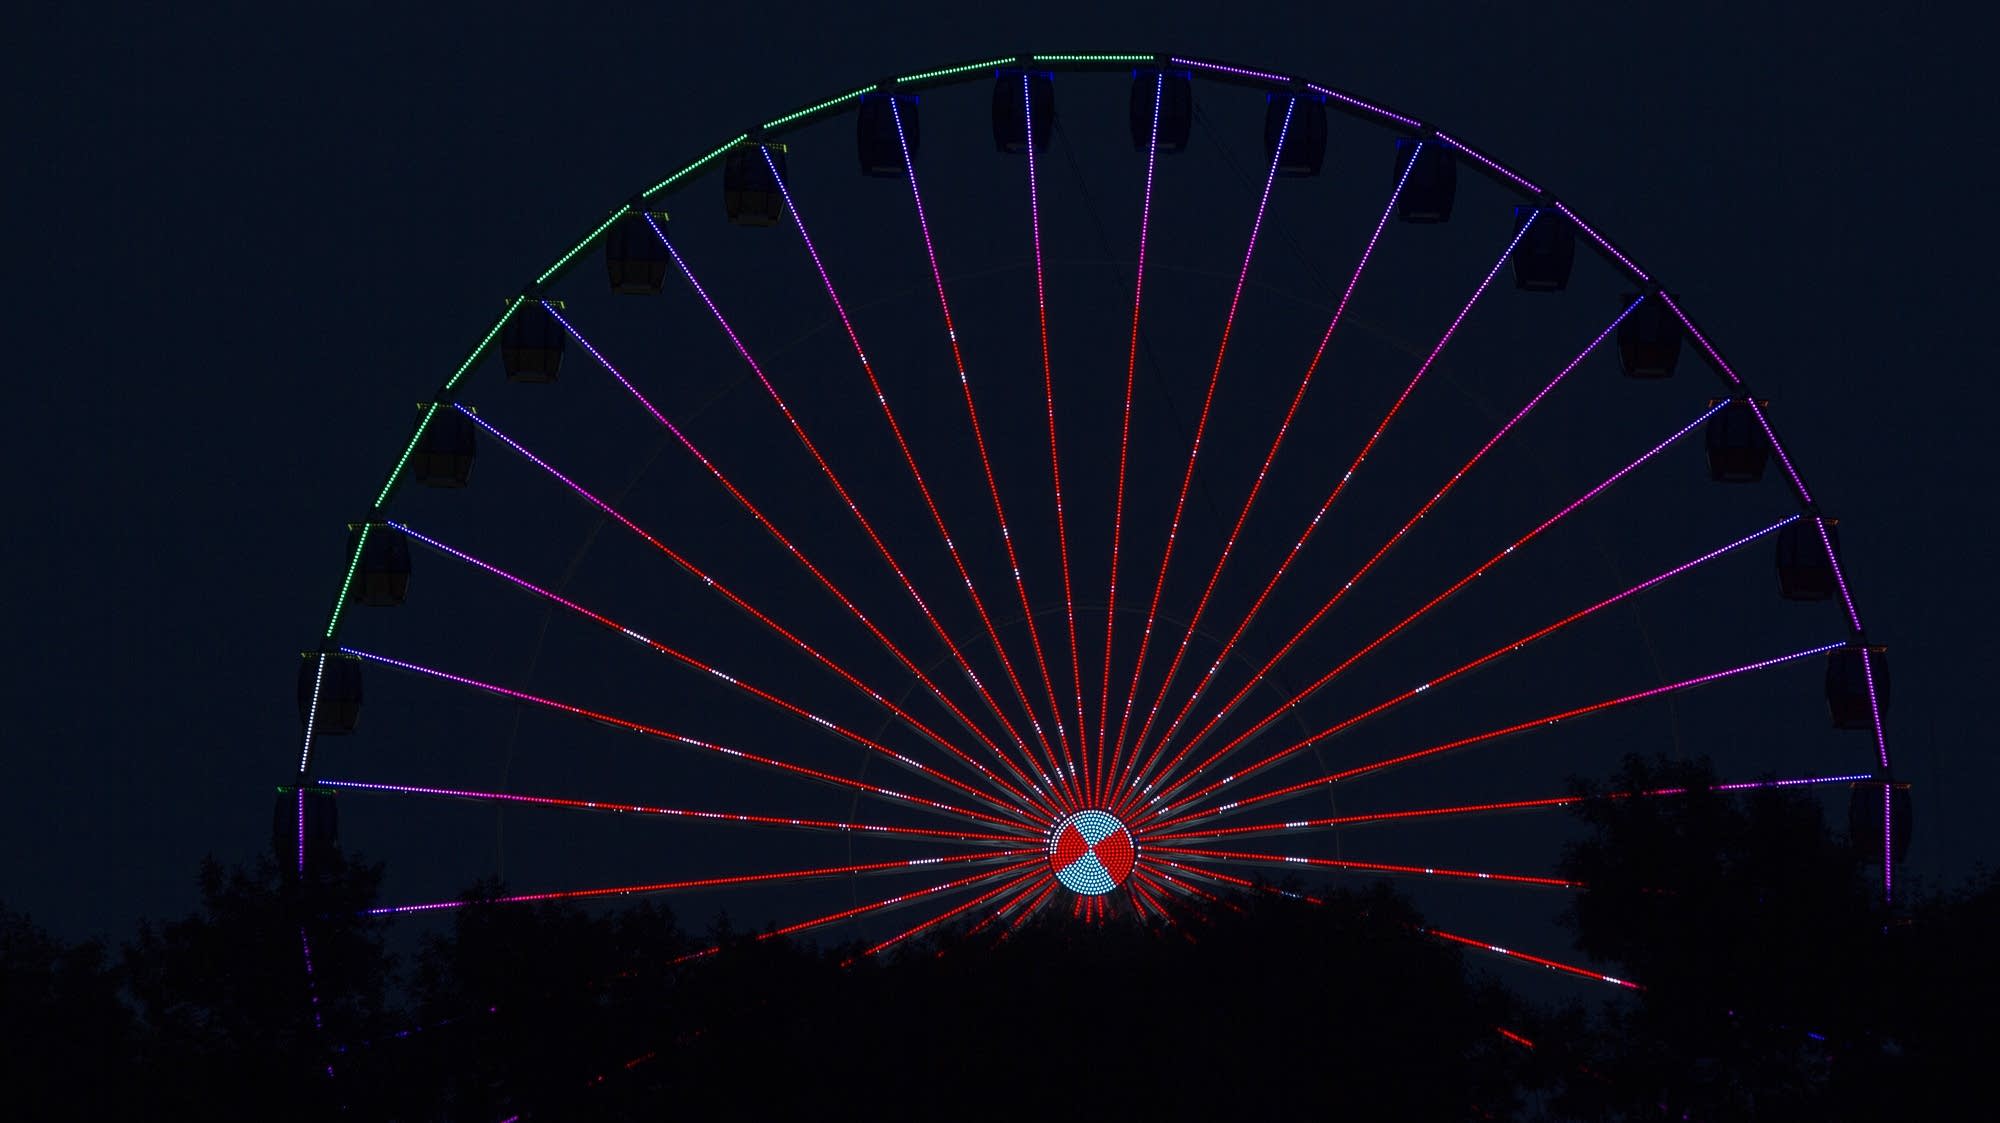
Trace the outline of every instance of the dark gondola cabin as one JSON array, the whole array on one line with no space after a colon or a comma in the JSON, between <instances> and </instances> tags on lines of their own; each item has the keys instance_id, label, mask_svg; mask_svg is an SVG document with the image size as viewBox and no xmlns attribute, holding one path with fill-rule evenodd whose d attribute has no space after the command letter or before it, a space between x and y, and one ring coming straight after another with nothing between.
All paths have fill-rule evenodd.
<instances>
[{"instance_id":1,"label":"dark gondola cabin","mask_svg":"<svg viewBox=\"0 0 2000 1123\"><path fill-rule=\"evenodd\" d=\"M550 383L555 381L562 361L567 335L561 323L542 301L524 298L503 329L501 339L501 358L507 379L512 382ZM550 301L557 308L563 307L560 302Z\"/></svg>"},{"instance_id":2,"label":"dark gondola cabin","mask_svg":"<svg viewBox=\"0 0 2000 1123\"><path fill-rule=\"evenodd\" d=\"M391 607L400 605L405 601L411 570L411 553L407 536L401 531L387 525L377 524L367 528L356 565L352 595L363 605L374 607ZM358 527L350 533L350 554L362 532Z\"/></svg>"},{"instance_id":3,"label":"dark gondola cabin","mask_svg":"<svg viewBox=\"0 0 2000 1123\"><path fill-rule=\"evenodd\" d=\"M1135 151L1146 154L1155 143L1155 104L1157 99L1157 150L1160 155L1171 155L1185 151L1190 137L1193 112L1193 100L1190 76L1187 72L1140 69L1135 71L1129 101L1129 127Z\"/></svg>"},{"instance_id":4,"label":"dark gondola cabin","mask_svg":"<svg viewBox=\"0 0 2000 1123\"><path fill-rule=\"evenodd\" d=\"M1045 151L1056 121L1052 73L1006 69L997 72L992 104L992 127L996 148L1003 153L1019 154L1028 151L1031 108L1034 151Z\"/></svg>"},{"instance_id":5,"label":"dark gondola cabin","mask_svg":"<svg viewBox=\"0 0 2000 1123\"><path fill-rule=\"evenodd\" d=\"M1560 211L1551 206L1516 205L1514 231L1521 236L1511 257L1516 289L1534 292L1559 292L1565 289L1573 266L1575 245L1574 227Z\"/></svg>"},{"instance_id":6,"label":"dark gondola cabin","mask_svg":"<svg viewBox=\"0 0 2000 1123\"><path fill-rule=\"evenodd\" d=\"M785 217L785 203L780 183L786 181L786 149L783 145L748 142L731 149L725 158L723 182L725 210L729 222L736 225L766 227L778 225Z\"/></svg>"},{"instance_id":7,"label":"dark gondola cabin","mask_svg":"<svg viewBox=\"0 0 2000 1123\"><path fill-rule=\"evenodd\" d=\"M411 452L407 473L411 480L429 487L460 488L467 486L477 450L475 421L448 405L440 404Z\"/></svg>"},{"instance_id":8,"label":"dark gondola cabin","mask_svg":"<svg viewBox=\"0 0 2000 1123\"><path fill-rule=\"evenodd\" d=\"M648 221L649 212L633 210L620 217L606 234L604 249L609 284L615 294L656 295L661 292L671 259L665 244ZM666 212L650 212L650 218L664 230L667 219Z\"/></svg>"},{"instance_id":9,"label":"dark gondola cabin","mask_svg":"<svg viewBox=\"0 0 2000 1123\"><path fill-rule=\"evenodd\" d=\"M1829 654L1824 682L1829 711L1835 728L1846 730L1872 730L1874 726L1874 711L1870 703L1870 686L1872 680L1873 696L1883 713L1888 710L1890 701L1890 681L1885 648L1880 646L1868 647L1865 666L1862 647L1850 645L1835 650Z\"/></svg>"},{"instance_id":10,"label":"dark gondola cabin","mask_svg":"<svg viewBox=\"0 0 2000 1123\"><path fill-rule=\"evenodd\" d=\"M1318 175L1323 168L1327 142L1327 116L1324 102L1319 96L1308 94L1268 93L1264 128L1264 150L1267 164L1275 158L1277 174L1286 177L1308 177ZM1281 134L1283 138L1283 152L1278 151ZM1288 106L1291 120L1287 123Z\"/></svg>"},{"instance_id":11,"label":"dark gondola cabin","mask_svg":"<svg viewBox=\"0 0 2000 1123\"><path fill-rule=\"evenodd\" d=\"M1403 180L1402 190L1396 201L1399 220L1412 223L1441 223L1449 221L1455 198L1457 157L1450 147L1440 141L1403 137L1397 139L1394 174Z\"/></svg>"},{"instance_id":12,"label":"dark gondola cabin","mask_svg":"<svg viewBox=\"0 0 2000 1123\"><path fill-rule=\"evenodd\" d=\"M1907 855L1914 827L1908 783L1869 781L1850 785L1848 824L1851 843L1862 856L1880 859L1883 848L1886 809L1890 851L1893 862L1901 863Z\"/></svg>"},{"instance_id":13,"label":"dark gondola cabin","mask_svg":"<svg viewBox=\"0 0 2000 1123\"><path fill-rule=\"evenodd\" d=\"M1678 319L1657 295L1642 298L1639 294L1628 294L1626 300L1628 307L1635 301L1640 302L1620 321L1617 338L1621 369L1626 377L1652 379L1670 377L1673 373L1681 350L1682 328Z\"/></svg>"},{"instance_id":14,"label":"dark gondola cabin","mask_svg":"<svg viewBox=\"0 0 2000 1123\"><path fill-rule=\"evenodd\" d=\"M910 161L918 158L920 146L920 98L915 94L868 93L862 97L857 116L857 148L861 173L867 176L900 178L906 174L905 147Z\"/></svg>"},{"instance_id":15,"label":"dark gondola cabin","mask_svg":"<svg viewBox=\"0 0 2000 1123\"><path fill-rule=\"evenodd\" d=\"M1720 482L1753 482L1761 479L1769 456L1769 440L1749 401L1744 398L1731 401L1708 420L1704 436L1705 449L1711 479Z\"/></svg>"},{"instance_id":16,"label":"dark gondola cabin","mask_svg":"<svg viewBox=\"0 0 2000 1123\"><path fill-rule=\"evenodd\" d=\"M1839 547L1837 520L1805 516L1783 527L1778 533L1776 549L1776 565L1782 598L1798 601L1820 601L1832 597L1837 590L1836 576L1827 552L1827 542L1831 543L1837 558ZM1821 523L1825 526L1826 540L1822 540L1819 530Z\"/></svg>"},{"instance_id":17,"label":"dark gondola cabin","mask_svg":"<svg viewBox=\"0 0 2000 1123\"><path fill-rule=\"evenodd\" d=\"M338 813L333 791L315 788L280 787L274 802L272 828L272 850L278 869L290 875L299 869L303 844L303 858L308 870L332 856L338 844Z\"/></svg>"},{"instance_id":18,"label":"dark gondola cabin","mask_svg":"<svg viewBox=\"0 0 2000 1123\"><path fill-rule=\"evenodd\" d=\"M297 704L301 728L310 727L313 737L348 735L354 731L362 701L362 676L360 659L337 653L310 652L302 654L297 680Z\"/></svg>"}]
</instances>

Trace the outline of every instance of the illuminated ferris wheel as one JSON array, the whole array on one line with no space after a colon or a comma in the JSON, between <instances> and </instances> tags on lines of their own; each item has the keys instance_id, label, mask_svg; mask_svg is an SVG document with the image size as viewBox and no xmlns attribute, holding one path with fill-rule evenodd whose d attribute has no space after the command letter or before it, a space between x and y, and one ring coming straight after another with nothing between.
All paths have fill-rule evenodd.
<instances>
[{"instance_id":1,"label":"illuminated ferris wheel","mask_svg":"<svg viewBox=\"0 0 2000 1123\"><path fill-rule=\"evenodd\" d=\"M1582 977L1625 981L1525 950L1542 930L1459 931L1466 893L1560 897L1578 887L1551 872L1570 825L1566 776L1605 772L1624 751L1702 753L1735 789L1801 785L1843 795L1890 888L1909 813L1882 734L1888 682L1882 649L1869 645L1826 518L1751 390L1663 286L1546 189L1434 126L1307 80L1188 57L1113 54L1002 57L870 83L736 134L618 207L524 287L430 397L349 535L330 619L298 670L303 742L278 793L275 839L282 863L302 874L343 836L390 865L388 916L447 915L476 878L503 875L502 903L672 894L682 909L730 908L764 938L817 931L882 953L951 922L1005 933L1046 909L1171 924L1174 902L1241 888L1292 892L1276 874L1407 878L1443 939Z\"/></svg>"}]
</instances>

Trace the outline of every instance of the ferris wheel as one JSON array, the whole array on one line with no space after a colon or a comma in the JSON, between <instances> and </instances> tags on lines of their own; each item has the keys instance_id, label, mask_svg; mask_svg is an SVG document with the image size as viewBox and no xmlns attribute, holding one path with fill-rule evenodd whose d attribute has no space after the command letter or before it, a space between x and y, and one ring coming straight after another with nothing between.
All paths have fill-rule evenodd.
<instances>
[{"instance_id":1,"label":"ferris wheel","mask_svg":"<svg viewBox=\"0 0 2000 1123\"><path fill-rule=\"evenodd\" d=\"M1577 977L1638 985L1546 954L1547 928L1480 929L1476 917L1547 915L1579 887L1552 872L1570 823L1567 776L1605 772L1626 751L1707 755L1731 790L1800 786L1843 796L1890 893L1911 814L1884 736L1888 665L1866 636L1829 518L1778 438L1772 414L1666 287L1548 190L1434 125L1297 77L1175 55L1013 55L916 73L843 92L729 137L618 207L523 287L432 394L349 532L329 619L298 667L303 742L279 787L273 838L282 865L303 876L342 836L390 864L384 917L446 916L477 877L504 875L500 904L667 894L684 910L727 908L763 938L820 932L882 954L951 922L1004 932L1047 910L1171 923L1173 902L1245 887L1288 892L1281 875L1405 879L1444 940Z\"/></svg>"}]
</instances>

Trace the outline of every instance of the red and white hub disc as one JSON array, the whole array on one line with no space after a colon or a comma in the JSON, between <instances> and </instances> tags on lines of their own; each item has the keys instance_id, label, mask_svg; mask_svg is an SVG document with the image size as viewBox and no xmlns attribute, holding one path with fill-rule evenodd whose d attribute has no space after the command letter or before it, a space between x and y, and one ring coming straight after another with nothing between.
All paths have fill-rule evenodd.
<instances>
[{"instance_id":1,"label":"red and white hub disc","mask_svg":"<svg viewBox=\"0 0 2000 1123\"><path fill-rule=\"evenodd\" d=\"M1126 880L1135 865L1135 847L1129 831L1117 818L1102 810L1084 810L1062 821L1052 833L1049 849L1052 872L1064 887L1079 895L1094 896L1111 892Z\"/></svg>"}]
</instances>

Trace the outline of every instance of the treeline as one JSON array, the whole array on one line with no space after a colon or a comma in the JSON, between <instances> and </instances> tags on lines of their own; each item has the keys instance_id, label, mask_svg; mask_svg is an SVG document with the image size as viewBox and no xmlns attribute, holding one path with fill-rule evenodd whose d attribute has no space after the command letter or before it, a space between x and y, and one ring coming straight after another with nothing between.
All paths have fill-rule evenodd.
<instances>
[{"instance_id":1,"label":"treeline","mask_svg":"<svg viewBox=\"0 0 2000 1123\"><path fill-rule=\"evenodd\" d=\"M1587 838L1564 855L1562 874L1586 883L1565 918L1582 955L1647 985L1639 995L1547 1007L1504 989L1509 970L1422 935L1423 917L1389 888L1271 887L1183 904L1171 923L1082 925L1053 908L1021 928L948 929L881 958L716 926L690 933L657 901L614 909L472 904L404 963L389 954L381 922L364 918L382 868L333 853L304 886L267 862L245 869L203 865L197 912L140 929L118 945L55 940L21 914L0 910L0 1022L13 1116L28 1118L654 1119L681 1109L743 1116L995 1117L1031 1112L1067 1117L1446 1119L1886 1119L1942 1117L1983 1101L1981 1065L2000 1036L1989 1024L1999 995L2000 882L1990 877L1951 892L1915 891L1898 911L1883 910L1861 855L1823 821L1817 802L1790 791L1710 794L1705 766L1631 760L1600 791L1690 789L1684 797L1584 801ZM720 943L721 953L677 964L686 952Z\"/></svg>"}]
</instances>

